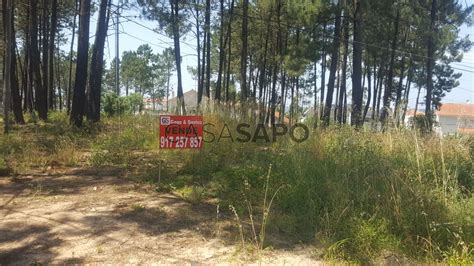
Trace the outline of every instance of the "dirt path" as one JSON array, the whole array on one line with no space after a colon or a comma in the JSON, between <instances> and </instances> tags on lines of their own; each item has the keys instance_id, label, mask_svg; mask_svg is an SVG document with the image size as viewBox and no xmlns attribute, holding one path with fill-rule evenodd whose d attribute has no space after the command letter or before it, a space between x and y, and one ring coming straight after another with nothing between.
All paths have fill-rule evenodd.
<instances>
[{"instance_id":1,"label":"dirt path","mask_svg":"<svg viewBox=\"0 0 474 266\"><path fill-rule=\"evenodd\" d=\"M0 265L12 264L89 263L125 264L150 263L209 264L237 264L246 263L315 265L319 262L312 259L308 249L285 251L267 251L257 259L240 256L235 243L240 243L231 233L233 229L231 219L217 218L215 207L210 205L193 205L171 194L155 192L151 185L141 185L119 177L123 175L119 170L109 169L67 169L60 171L10 177L0 177Z\"/></svg>"}]
</instances>

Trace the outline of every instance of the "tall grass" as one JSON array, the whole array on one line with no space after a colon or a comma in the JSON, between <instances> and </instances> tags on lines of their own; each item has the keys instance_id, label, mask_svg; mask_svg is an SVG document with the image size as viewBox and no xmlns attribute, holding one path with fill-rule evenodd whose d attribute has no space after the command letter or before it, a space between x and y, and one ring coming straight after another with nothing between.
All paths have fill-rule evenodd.
<instances>
[{"instance_id":1,"label":"tall grass","mask_svg":"<svg viewBox=\"0 0 474 266\"><path fill-rule=\"evenodd\" d=\"M273 214L268 217L269 234L279 234L290 242L304 241L323 244L328 248L327 256L358 261L371 261L385 251L405 254L420 259L448 260L471 261L473 254L474 228L473 215L474 211L473 186L472 139L453 138L423 137L413 131L398 131L387 133L376 133L362 130L358 131L348 127L336 127L323 130L315 130L307 142L296 144L285 138L274 144L256 143L238 143L227 140L206 144L204 149L190 159L181 172L187 176L193 176L192 182L197 182L206 187L224 204L232 204L241 218L248 208L248 200L254 207L265 199L270 189L271 193L284 186L275 199ZM265 172L272 163L272 183L269 189L266 185ZM224 122L214 117L214 122L219 130ZM266 221L251 221L260 224Z\"/></svg>"},{"instance_id":2,"label":"tall grass","mask_svg":"<svg viewBox=\"0 0 474 266\"><path fill-rule=\"evenodd\" d=\"M78 165L82 151L91 153L85 164L141 167L146 164L152 166L147 179L154 180L156 167L165 172L163 182L194 203L213 197L220 206L232 206L236 216L253 224L246 232L242 226L241 236L257 243L258 248L262 249L282 240L288 244L304 242L325 247L327 258L366 262L372 261L385 252L399 253L421 260L435 260L458 264L473 263L474 223L473 173L474 140L469 138L422 136L416 132L402 130L380 133L343 127L314 130L307 141L295 144L287 137L280 137L276 143L232 142L229 138L204 144L204 148L198 151L163 151L158 149L158 120L149 116L128 116L106 119L99 125L86 125L84 129L78 130L67 126L67 117L61 114L53 114L50 123L30 125L9 136L0 136L0 161L18 171L28 167L33 168L47 164L54 160L64 165ZM219 135L225 122L234 135L237 121L215 115L206 115L205 121L215 124L215 135ZM267 173L271 164L271 176ZM74 157L67 156L71 151ZM145 161L144 157L154 159Z\"/></svg>"}]
</instances>

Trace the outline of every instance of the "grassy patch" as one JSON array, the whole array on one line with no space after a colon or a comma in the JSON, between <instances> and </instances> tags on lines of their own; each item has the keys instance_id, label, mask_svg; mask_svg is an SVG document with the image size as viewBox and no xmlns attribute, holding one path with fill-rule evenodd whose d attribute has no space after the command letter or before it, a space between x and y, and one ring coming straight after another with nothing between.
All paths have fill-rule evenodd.
<instances>
[{"instance_id":1,"label":"grassy patch","mask_svg":"<svg viewBox=\"0 0 474 266\"><path fill-rule=\"evenodd\" d=\"M419 260L440 261L456 264L468 264L473 262L474 225L473 170L474 140L467 138L443 138L422 136L412 131L399 131L380 133L363 130L357 131L347 127L314 130L307 141L298 144L282 136L277 143L237 143L227 139L204 144L204 148L198 151L164 151L158 149L158 118L142 116L107 118L99 125L87 125L79 130L67 126L67 118L61 114L53 114L49 123L30 124L17 129L10 136L0 136L0 169L9 167L18 172L50 165L54 162L66 166L83 166L87 165L124 167L128 169L128 177L138 182L155 183L158 191L173 191L190 202L197 203L211 199L225 211L231 206L230 216L239 217L240 238L249 243L257 242L258 249L268 248L279 241L290 245L301 242L317 243L326 247L325 256L331 259L369 263L388 251ZM224 118L213 115L205 117L206 121L215 124L217 129L223 128ZM231 129L236 128L232 119L225 119ZM271 208L268 204L275 194ZM267 177L271 165L271 178Z\"/></svg>"}]
</instances>

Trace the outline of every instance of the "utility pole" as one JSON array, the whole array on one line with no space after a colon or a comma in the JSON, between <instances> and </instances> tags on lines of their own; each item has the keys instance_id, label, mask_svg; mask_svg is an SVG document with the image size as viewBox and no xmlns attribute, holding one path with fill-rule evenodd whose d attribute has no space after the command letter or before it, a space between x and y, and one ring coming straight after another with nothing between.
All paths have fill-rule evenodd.
<instances>
[{"instance_id":1,"label":"utility pole","mask_svg":"<svg viewBox=\"0 0 474 266\"><path fill-rule=\"evenodd\" d=\"M116 92L118 96L120 96L120 92L119 75L120 60L119 57L119 24L120 4L120 0L118 0L117 3L116 20L115 22L116 26L115 31L116 29L115 36L115 59L116 57L115 66L115 72L116 70L115 76L115 80Z\"/></svg>"}]
</instances>

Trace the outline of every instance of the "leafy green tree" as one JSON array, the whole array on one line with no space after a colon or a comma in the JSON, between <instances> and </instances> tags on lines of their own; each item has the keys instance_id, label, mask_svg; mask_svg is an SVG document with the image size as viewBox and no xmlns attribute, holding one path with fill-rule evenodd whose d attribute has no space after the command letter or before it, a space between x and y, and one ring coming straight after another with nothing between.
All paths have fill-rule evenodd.
<instances>
[{"instance_id":1,"label":"leafy green tree","mask_svg":"<svg viewBox=\"0 0 474 266\"><path fill-rule=\"evenodd\" d=\"M169 110L169 106L168 102L170 94L169 89L170 91L170 79L172 75L173 71L175 71L175 64L173 64L173 60L174 52L172 48L166 48L158 58L159 63L158 64L158 68L160 72L160 76L164 76L164 77L166 81L166 103L167 101L166 108L167 113Z\"/></svg>"},{"instance_id":2,"label":"leafy green tree","mask_svg":"<svg viewBox=\"0 0 474 266\"><path fill-rule=\"evenodd\" d=\"M187 1L171 0L168 1L164 0L138 0L138 4L142 8L142 12L145 18L157 21L160 29L172 37L174 44L174 56L177 74L177 94L178 98L177 111L184 114L186 113L182 81L181 64L181 53L180 49L181 45L180 40L182 36L188 32L191 25L190 24L187 19L187 14L189 10L189 6L187 5Z\"/></svg>"}]
</instances>

